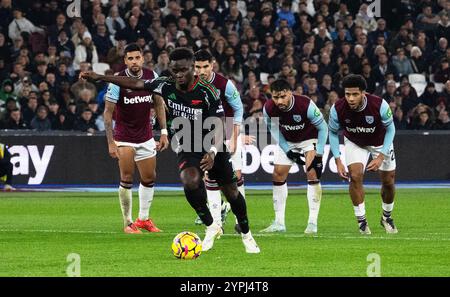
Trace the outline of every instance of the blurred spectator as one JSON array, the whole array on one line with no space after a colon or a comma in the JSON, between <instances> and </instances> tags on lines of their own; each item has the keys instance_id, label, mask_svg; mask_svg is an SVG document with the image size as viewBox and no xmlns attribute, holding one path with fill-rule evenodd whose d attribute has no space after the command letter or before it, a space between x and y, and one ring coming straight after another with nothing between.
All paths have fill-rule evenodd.
<instances>
[{"instance_id":1,"label":"blurred spectator","mask_svg":"<svg viewBox=\"0 0 450 297\"><path fill-rule=\"evenodd\" d=\"M9 117L5 120L3 127L5 129L17 130L24 129L28 129L27 125L22 118L22 115L20 109L16 107L10 111Z\"/></svg>"},{"instance_id":2,"label":"blurred spectator","mask_svg":"<svg viewBox=\"0 0 450 297\"><path fill-rule=\"evenodd\" d=\"M381 97L389 103L394 101L394 98L396 90L396 85L395 81L391 80L387 80L385 84L385 89Z\"/></svg>"},{"instance_id":3,"label":"blurred spectator","mask_svg":"<svg viewBox=\"0 0 450 297\"><path fill-rule=\"evenodd\" d=\"M420 104L421 103L422 103L432 108L436 106L438 101L439 95L436 90L435 88L435 84L433 82L429 82L426 87L423 94L419 97Z\"/></svg>"},{"instance_id":4,"label":"blurred spectator","mask_svg":"<svg viewBox=\"0 0 450 297\"><path fill-rule=\"evenodd\" d=\"M437 130L450 130L450 118L448 112L448 110L444 109L442 109L439 113L438 117L433 128Z\"/></svg>"},{"instance_id":5,"label":"blurred spectator","mask_svg":"<svg viewBox=\"0 0 450 297\"><path fill-rule=\"evenodd\" d=\"M92 40L92 36L89 32L85 32L82 38L82 42L76 47L75 52L75 57L73 63L75 71L80 69L80 63L83 62L87 62L91 64L100 62L99 61L97 51L95 46Z\"/></svg>"},{"instance_id":6,"label":"blurred spectator","mask_svg":"<svg viewBox=\"0 0 450 297\"><path fill-rule=\"evenodd\" d=\"M23 108L23 117L24 121L29 127L31 124L32 119L35 117L38 105L38 96L37 92L31 91L28 96L27 103Z\"/></svg>"},{"instance_id":7,"label":"blurred spectator","mask_svg":"<svg viewBox=\"0 0 450 297\"><path fill-rule=\"evenodd\" d=\"M435 73L434 74L434 81L438 83L445 83L446 81L450 79L450 72L449 61L445 57L441 59L439 67Z\"/></svg>"},{"instance_id":8,"label":"blurred spectator","mask_svg":"<svg viewBox=\"0 0 450 297\"><path fill-rule=\"evenodd\" d=\"M397 48L397 55L395 55L392 59L392 63L396 68L397 71L400 76L404 75L408 75L414 72L410 59L405 55L405 51L403 48L399 48L398 50Z\"/></svg>"},{"instance_id":9,"label":"blurred spectator","mask_svg":"<svg viewBox=\"0 0 450 297\"><path fill-rule=\"evenodd\" d=\"M113 44L107 31L106 25L102 24L98 24L96 32L93 36L93 42L97 50L97 52L99 56L99 61L105 61L108 53L109 49L113 47Z\"/></svg>"},{"instance_id":10,"label":"blurred spectator","mask_svg":"<svg viewBox=\"0 0 450 297\"><path fill-rule=\"evenodd\" d=\"M94 133L97 129L95 122L92 116L93 116L92 112L89 108L85 108L82 112L80 116L77 120L74 127L74 130L91 133Z\"/></svg>"},{"instance_id":11,"label":"blurred spectator","mask_svg":"<svg viewBox=\"0 0 450 297\"><path fill-rule=\"evenodd\" d=\"M67 21L66 17L64 13L59 13L56 18L56 22L48 28L48 33L49 43L52 44L56 44L60 41L61 43L60 38L63 39L61 33L63 32L65 33L64 42L67 42L68 40L71 36L71 32L70 27Z\"/></svg>"},{"instance_id":12,"label":"blurred spectator","mask_svg":"<svg viewBox=\"0 0 450 297\"><path fill-rule=\"evenodd\" d=\"M422 52L420 48L416 46L412 47L410 54L411 56L411 65L414 73L418 73L422 74L426 72L428 66L424 58L423 57Z\"/></svg>"},{"instance_id":13,"label":"blurred spectator","mask_svg":"<svg viewBox=\"0 0 450 297\"><path fill-rule=\"evenodd\" d=\"M24 17L23 10L18 7L14 7L13 12L14 20L9 24L8 31L9 39L13 40L21 36L26 36L26 39L33 33L35 32L44 34L46 32L41 28L37 27L26 18Z\"/></svg>"},{"instance_id":14,"label":"blurred spectator","mask_svg":"<svg viewBox=\"0 0 450 297\"><path fill-rule=\"evenodd\" d=\"M119 14L119 10L117 6L111 6L108 17L106 19L106 25L110 34L114 36L118 31L120 31L125 28L126 24L122 18Z\"/></svg>"},{"instance_id":15,"label":"blurred spectator","mask_svg":"<svg viewBox=\"0 0 450 297\"><path fill-rule=\"evenodd\" d=\"M378 64L374 67L372 75L373 78L377 83L382 84L384 81L384 75L387 73L394 73L394 76L397 81L398 77L398 72L397 70L389 61L388 55L384 53L380 53L378 57Z\"/></svg>"},{"instance_id":16,"label":"blurred spectator","mask_svg":"<svg viewBox=\"0 0 450 297\"><path fill-rule=\"evenodd\" d=\"M48 118L48 109L45 105L41 105L37 108L37 112L36 115L31 122L30 127L35 130L38 131L46 131L51 130L51 123L49 119Z\"/></svg>"},{"instance_id":17,"label":"blurred spectator","mask_svg":"<svg viewBox=\"0 0 450 297\"><path fill-rule=\"evenodd\" d=\"M229 56L225 62L223 63L221 68L224 75L225 76L229 78L233 78L235 80L239 83L243 83L243 77L242 68L239 62L237 61L236 60L235 56Z\"/></svg>"},{"instance_id":18,"label":"blurred spectator","mask_svg":"<svg viewBox=\"0 0 450 297\"><path fill-rule=\"evenodd\" d=\"M260 88L257 86L251 86L246 95L245 95L243 99L244 111L244 116L247 117L253 116L262 112L262 109L266 100L266 97L260 92ZM260 115L256 115L257 117Z\"/></svg>"}]
</instances>

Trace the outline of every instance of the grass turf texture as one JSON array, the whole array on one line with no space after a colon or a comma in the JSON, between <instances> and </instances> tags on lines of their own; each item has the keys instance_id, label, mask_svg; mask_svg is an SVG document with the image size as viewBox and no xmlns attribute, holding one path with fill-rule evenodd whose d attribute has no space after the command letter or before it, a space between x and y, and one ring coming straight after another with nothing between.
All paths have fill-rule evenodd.
<instances>
[{"instance_id":1,"label":"grass turf texture","mask_svg":"<svg viewBox=\"0 0 450 297\"><path fill-rule=\"evenodd\" d=\"M302 235L307 221L307 209L306 190L290 190L286 213L287 233L272 235L262 235L258 232L269 225L273 217L272 196L271 191L247 191L247 197L250 223L252 231L262 251L259 255L246 254L240 238L234 232L234 218L231 211L224 229L226 234L217 240L213 249L203 253L197 260L189 261L178 260L171 253L171 241L177 233L187 230L195 232L203 239L205 226L194 226L195 215L181 192L156 192L151 211L151 215L155 222L164 232L135 235L123 234L119 202L116 193L54 193L0 193L0 276L66 276L67 254L76 253L81 256L81 276L365 276L369 262L366 257L372 252L381 255L381 276L450 276L450 189L398 189L393 216L400 232L396 235L387 235L379 224L381 212L381 200L377 191L369 189L366 193L366 205L368 221L373 235L364 237L359 234L347 191L324 191L319 218L319 236L314 238ZM133 216L138 215L138 198L134 191Z\"/></svg>"}]
</instances>

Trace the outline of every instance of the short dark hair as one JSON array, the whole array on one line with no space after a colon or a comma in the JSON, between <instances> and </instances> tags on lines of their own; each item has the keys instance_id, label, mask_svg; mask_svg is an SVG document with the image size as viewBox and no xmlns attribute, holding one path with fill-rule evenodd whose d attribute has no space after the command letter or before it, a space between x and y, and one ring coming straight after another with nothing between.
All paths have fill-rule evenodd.
<instances>
[{"instance_id":1,"label":"short dark hair","mask_svg":"<svg viewBox=\"0 0 450 297\"><path fill-rule=\"evenodd\" d=\"M131 43L126 46L124 51L125 55L130 52L138 51L142 53L142 49L135 43Z\"/></svg>"},{"instance_id":2,"label":"short dark hair","mask_svg":"<svg viewBox=\"0 0 450 297\"><path fill-rule=\"evenodd\" d=\"M198 51L197 51L194 56L196 61L206 61L211 62L213 61L213 57L211 53L207 50L206 49L202 49Z\"/></svg>"},{"instance_id":3,"label":"short dark hair","mask_svg":"<svg viewBox=\"0 0 450 297\"><path fill-rule=\"evenodd\" d=\"M185 47L180 47L176 48L170 53L169 58L172 61L177 61L185 59L189 61L193 61L194 57L194 56L193 52L189 49Z\"/></svg>"},{"instance_id":4,"label":"short dark hair","mask_svg":"<svg viewBox=\"0 0 450 297\"><path fill-rule=\"evenodd\" d=\"M344 89L347 88L358 88L362 91L365 91L367 88L367 83L365 79L360 75L352 74L350 74L345 77L344 78L342 82L342 86Z\"/></svg>"},{"instance_id":5,"label":"short dark hair","mask_svg":"<svg viewBox=\"0 0 450 297\"><path fill-rule=\"evenodd\" d=\"M287 80L283 79L276 79L270 86L270 91L273 92L277 92L286 91L284 90L290 91L291 89L291 87Z\"/></svg>"}]
</instances>

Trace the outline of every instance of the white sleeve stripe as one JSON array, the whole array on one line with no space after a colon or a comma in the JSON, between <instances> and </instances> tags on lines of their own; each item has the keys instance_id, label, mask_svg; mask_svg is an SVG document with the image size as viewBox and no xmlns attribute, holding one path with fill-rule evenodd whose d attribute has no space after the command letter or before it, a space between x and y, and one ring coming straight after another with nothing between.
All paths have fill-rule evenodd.
<instances>
[{"instance_id":1,"label":"white sleeve stripe","mask_svg":"<svg viewBox=\"0 0 450 297\"><path fill-rule=\"evenodd\" d=\"M118 100L105 96L105 100L113 103L117 103L118 101Z\"/></svg>"}]
</instances>

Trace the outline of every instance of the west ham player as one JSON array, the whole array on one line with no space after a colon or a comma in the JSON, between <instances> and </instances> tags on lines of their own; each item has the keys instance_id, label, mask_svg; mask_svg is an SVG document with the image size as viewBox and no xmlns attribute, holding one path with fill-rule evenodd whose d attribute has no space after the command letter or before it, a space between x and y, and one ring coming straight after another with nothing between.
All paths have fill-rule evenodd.
<instances>
[{"instance_id":1,"label":"west ham player","mask_svg":"<svg viewBox=\"0 0 450 297\"><path fill-rule=\"evenodd\" d=\"M197 75L214 85L218 89L220 97L224 110L225 115L227 120L233 117L233 124L231 128L226 121L226 141L228 149L231 154L231 161L237 176L238 189L245 199L245 194L244 183L241 171L242 167L242 141L240 137L240 128L243 118L243 106L239 92L231 81L218 73L213 72L214 59L211 53L206 50L200 50L195 53L195 70ZM222 205L222 215L220 210L221 197L220 190L217 182L207 177L205 181L209 207L214 220L221 223L225 220L227 210L229 210L227 203Z\"/></svg>"},{"instance_id":2,"label":"west ham player","mask_svg":"<svg viewBox=\"0 0 450 297\"><path fill-rule=\"evenodd\" d=\"M395 175L396 163L394 155L393 140L396 133L391 110L387 102L383 99L365 92L367 85L365 79L359 75L349 75L343 79L342 85L345 91L345 97L337 101L330 110L329 133L331 150L335 159L339 176L350 181L349 190L361 234L371 234L365 215L364 190L363 183L365 168L369 171L379 171L382 184L381 190L382 206L381 224L385 229L387 233L394 233L398 232L391 215L394 206L395 186ZM345 150L345 160L348 170L348 174L340 158L338 131L343 129ZM370 154L373 158L366 168Z\"/></svg>"},{"instance_id":3,"label":"west ham player","mask_svg":"<svg viewBox=\"0 0 450 297\"><path fill-rule=\"evenodd\" d=\"M308 223L304 233L309 234L317 234L317 222L322 192L320 181L322 170L322 158L328 134L328 129L321 112L312 100L304 96L293 95L289 83L283 79L279 79L270 84L271 100L266 101L263 111L264 119L273 137L278 143L274 158L273 187L273 202L275 214L275 219L272 224L260 232L286 232L285 221L285 210L288 191L286 181L290 168L295 163L303 166L306 162L307 194L309 209ZM305 162L299 157L305 155Z\"/></svg>"},{"instance_id":4,"label":"west ham player","mask_svg":"<svg viewBox=\"0 0 450 297\"><path fill-rule=\"evenodd\" d=\"M109 154L114 158L118 159L121 180L119 190L119 196L125 228L125 233L142 233L138 228L145 229L151 232L161 232L149 217L149 211L153 200L156 162L156 151L159 149L163 150L168 147L168 143L164 104L162 98L158 96L153 96L153 100L159 124L162 129L160 143L161 147L157 147L153 138L150 120L150 112L152 107L152 94L146 90L138 91L122 88L110 83L106 94L104 118ZM119 76L134 77L144 79L153 79L157 77L156 73L142 67L144 61L141 49L135 44L129 44L125 49L124 61L127 67L124 71L118 73ZM132 194L133 176L135 164L138 168L140 176L139 195L139 215L134 224L132 218ZM115 125L113 133L112 122L115 117Z\"/></svg>"},{"instance_id":5,"label":"west ham player","mask_svg":"<svg viewBox=\"0 0 450 297\"><path fill-rule=\"evenodd\" d=\"M152 80L144 80L128 77L106 76L96 74L92 72L83 72L80 77L95 80L101 80L116 84L122 87L137 90L146 90L162 96L168 109L169 119L172 123L172 128L175 132L175 137L182 133L185 125L173 124L182 120L188 120L191 128L189 135L184 134L182 139L177 137L179 144L177 148L178 166L186 197L188 201L206 225L206 233L203 243L203 250L206 251L212 248L215 238L222 234L222 227L214 221L207 206L207 200L204 183L202 179L203 173L207 170L210 177L218 182L233 211L237 218L242 232L242 239L247 253L259 253L260 250L252 236L249 227L247 214L246 201L237 188L236 177L229 161L230 155L225 151L223 141L223 128L222 124L223 110L216 88L199 77L194 77L194 56L191 50L184 48L177 48L170 53L170 60L169 69L174 79L163 77ZM194 127L203 127L207 120L211 123L211 118L215 126L214 144L206 148L201 145L205 139L205 133L210 130L196 131L201 133L194 133ZM186 148L185 137L194 138ZM196 145L200 142L200 150L196 150Z\"/></svg>"}]
</instances>

